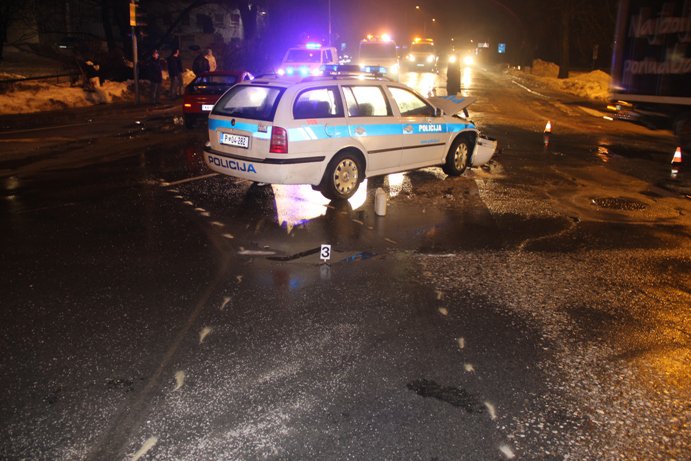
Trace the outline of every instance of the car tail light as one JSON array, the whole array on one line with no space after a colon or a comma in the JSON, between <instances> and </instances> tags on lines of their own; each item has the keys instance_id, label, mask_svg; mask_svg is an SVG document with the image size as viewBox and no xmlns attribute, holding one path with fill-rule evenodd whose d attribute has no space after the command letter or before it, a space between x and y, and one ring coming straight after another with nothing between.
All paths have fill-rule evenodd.
<instances>
[{"instance_id":1,"label":"car tail light","mask_svg":"<svg viewBox=\"0 0 691 461\"><path fill-rule=\"evenodd\" d=\"M277 126L273 126L271 132L270 148L269 152L274 153L288 153L288 140L287 131L283 128Z\"/></svg>"}]
</instances>

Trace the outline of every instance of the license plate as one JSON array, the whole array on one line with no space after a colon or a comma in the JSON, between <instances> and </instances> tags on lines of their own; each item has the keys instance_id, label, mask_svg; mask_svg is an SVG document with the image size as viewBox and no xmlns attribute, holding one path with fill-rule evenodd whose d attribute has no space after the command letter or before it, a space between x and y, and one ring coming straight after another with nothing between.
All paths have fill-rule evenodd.
<instances>
[{"instance_id":1,"label":"license plate","mask_svg":"<svg viewBox=\"0 0 691 461\"><path fill-rule=\"evenodd\" d=\"M223 144L228 145L245 148L249 148L249 137L241 135L225 133L220 133L220 143Z\"/></svg>"},{"instance_id":2,"label":"license plate","mask_svg":"<svg viewBox=\"0 0 691 461\"><path fill-rule=\"evenodd\" d=\"M204 111L211 111L213 109L213 105L209 104L204 104L201 107L203 112Z\"/></svg>"}]
</instances>

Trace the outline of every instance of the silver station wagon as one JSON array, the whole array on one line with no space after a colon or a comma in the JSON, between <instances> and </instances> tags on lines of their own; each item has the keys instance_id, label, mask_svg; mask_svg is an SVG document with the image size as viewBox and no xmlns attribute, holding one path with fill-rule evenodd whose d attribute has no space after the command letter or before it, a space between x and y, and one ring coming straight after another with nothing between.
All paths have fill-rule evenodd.
<instances>
[{"instance_id":1,"label":"silver station wagon","mask_svg":"<svg viewBox=\"0 0 691 461\"><path fill-rule=\"evenodd\" d=\"M365 178L433 166L441 166L447 175L460 176L468 166L479 166L491 160L496 148L496 141L481 135L473 123L457 114L465 109L468 102L453 96L426 99L407 86L379 77L345 73L334 67L329 75L310 77L298 81L277 77L262 77L235 85L218 100L209 117L209 141L205 149L204 160L211 170L227 175L256 182L275 184L310 184L329 199L346 199L352 196Z\"/></svg>"}]
</instances>

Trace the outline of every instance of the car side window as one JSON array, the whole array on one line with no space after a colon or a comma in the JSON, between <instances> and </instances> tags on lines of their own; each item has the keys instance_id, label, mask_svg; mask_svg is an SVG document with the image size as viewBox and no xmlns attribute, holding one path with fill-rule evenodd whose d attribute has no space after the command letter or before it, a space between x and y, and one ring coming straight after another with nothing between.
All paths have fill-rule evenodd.
<instances>
[{"instance_id":1,"label":"car side window","mask_svg":"<svg viewBox=\"0 0 691 461\"><path fill-rule=\"evenodd\" d=\"M349 116L354 117L379 116L392 116L392 111L381 87L377 86L366 86L344 86L343 89Z\"/></svg>"},{"instance_id":2,"label":"car side window","mask_svg":"<svg viewBox=\"0 0 691 461\"><path fill-rule=\"evenodd\" d=\"M306 90L300 93L296 99L293 108L293 118L298 119L329 118L338 117L343 117L343 109L338 87L330 87L314 88Z\"/></svg>"},{"instance_id":3,"label":"car side window","mask_svg":"<svg viewBox=\"0 0 691 461\"><path fill-rule=\"evenodd\" d=\"M388 87L397 105L402 116L435 116L435 108L412 92L402 88L394 87Z\"/></svg>"}]
</instances>

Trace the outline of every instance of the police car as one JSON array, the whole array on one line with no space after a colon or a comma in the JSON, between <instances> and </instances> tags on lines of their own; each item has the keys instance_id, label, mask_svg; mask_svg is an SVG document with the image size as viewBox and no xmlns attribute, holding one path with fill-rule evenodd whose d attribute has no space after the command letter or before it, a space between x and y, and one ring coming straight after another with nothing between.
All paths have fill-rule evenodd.
<instances>
[{"instance_id":1,"label":"police car","mask_svg":"<svg viewBox=\"0 0 691 461\"><path fill-rule=\"evenodd\" d=\"M329 199L346 199L352 196L365 178L433 166L441 166L448 175L460 176L468 166L479 166L491 160L496 147L496 141L481 135L472 121L453 114L463 111L470 101L451 96L426 99L405 85L380 77L345 73L335 67L331 75L305 78L298 82L274 77L260 77L251 81L238 83L219 99L209 117L209 141L205 147L204 160L210 169L219 173L256 182L275 184L310 184Z\"/></svg>"},{"instance_id":2,"label":"police car","mask_svg":"<svg viewBox=\"0 0 691 461\"><path fill-rule=\"evenodd\" d=\"M309 76L322 75L324 66L338 65L338 55L335 47L327 47L315 42L309 42L309 43L288 49L281 63L276 72L279 76L296 77L304 77Z\"/></svg>"}]
</instances>

